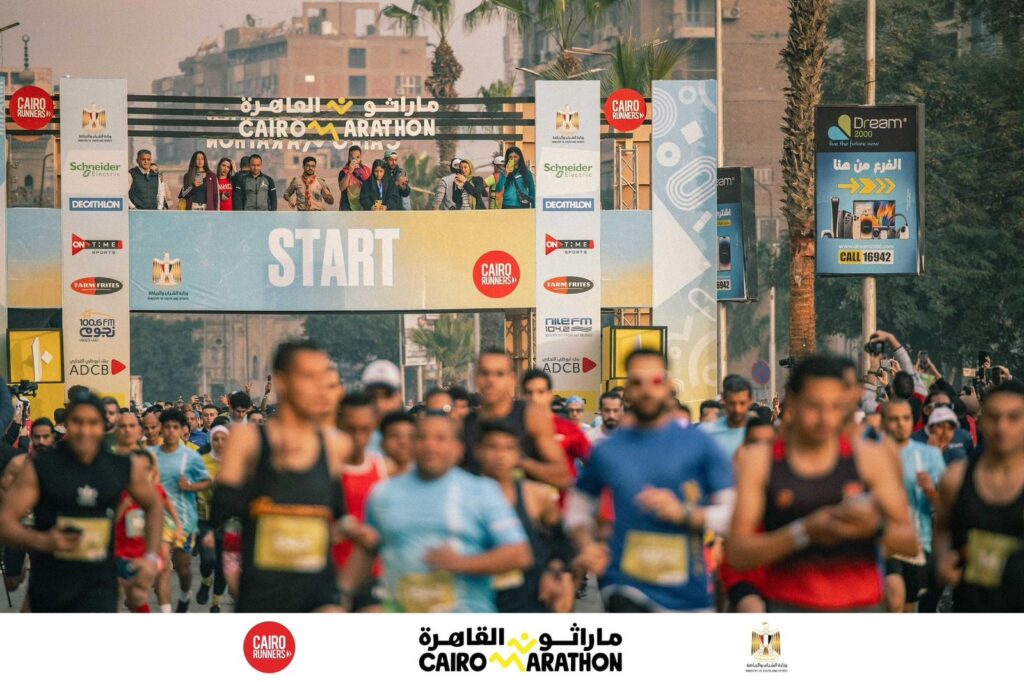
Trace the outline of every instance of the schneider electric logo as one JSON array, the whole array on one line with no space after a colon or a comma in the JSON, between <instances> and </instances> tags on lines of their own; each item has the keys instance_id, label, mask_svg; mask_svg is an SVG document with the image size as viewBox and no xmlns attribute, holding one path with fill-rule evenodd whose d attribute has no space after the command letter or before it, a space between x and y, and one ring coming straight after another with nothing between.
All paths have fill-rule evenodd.
<instances>
[{"instance_id":1,"label":"schneider electric logo","mask_svg":"<svg viewBox=\"0 0 1024 682\"><path fill-rule=\"evenodd\" d=\"M594 168L593 164L575 163L570 164L556 163L543 163L543 172L553 174L557 179L566 178L587 178L592 177Z\"/></svg>"},{"instance_id":2,"label":"schneider electric logo","mask_svg":"<svg viewBox=\"0 0 1024 682\"><path fill-rule=\"evenodd\" d=\"M80 174L82 178L95 177L106 177L120 175L122 164L110 162L95 163L71 162L69 167L72 172Z\"/></svg>"}]
</instances>

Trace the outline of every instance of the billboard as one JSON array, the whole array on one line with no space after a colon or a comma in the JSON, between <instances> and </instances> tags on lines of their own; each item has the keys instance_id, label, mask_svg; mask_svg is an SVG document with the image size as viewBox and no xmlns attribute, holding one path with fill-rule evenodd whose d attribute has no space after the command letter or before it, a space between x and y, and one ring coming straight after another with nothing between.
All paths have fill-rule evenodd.
<instances>
[{"instance_id":1,"label":"billboard","mask_svg":"<svg viewBox=\"0 0 1024 682\"><path fill-rule=\"evenodd\" d=\"M754 202L753 172L751 168L728 167L718 169L717 214L717 278L716 289L718 301L746 301L757 298L756 220Z\"/></svg>"},{"instance_id":2,"label":"billboard","mask_svg":"<svg viewBox=\"0 0 1024 682\"><path fill-rule=\"evenodd\" d=\"M871 276L920 274L923 268L922 243L924 208L923 173L924 129L923 105L860 106L818 106L815 119L816 217L816 270L818 274Z\"/></svg>"}]
</instances>

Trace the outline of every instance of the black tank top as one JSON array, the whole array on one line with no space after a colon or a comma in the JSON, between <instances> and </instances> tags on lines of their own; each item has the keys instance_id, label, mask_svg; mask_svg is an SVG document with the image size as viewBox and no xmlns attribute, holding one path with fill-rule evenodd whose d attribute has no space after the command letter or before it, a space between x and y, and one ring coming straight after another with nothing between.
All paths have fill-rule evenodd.
<instances>
[{"instance_id":1,"label":"black tank top","mask_svg":"<svg viewBox=\"0 0 1024 682\"><path fill-rule=\"evenodd\" d=\"M538 600L541 574L547 565L550 551L547 543L529 515L525 503L522 481L518 479L515 483L516 497L515 510L527 535L534 557L533 566L527 570L514 572L505 576L497 576L495 582L498 612L506 613L534 613L550 611ZM507 580L510 586L502 590L503 580ZM519 575L523 577L517 586L514 579Z\"/></svg>"},{"instance_id":2,"label":"black tank top","mask_svg":"<svg viewBox=\"0 0 1024 682\"><path fill-rule=\"evenodd\" d=\"M122 492L128 488L131 475L131 458L115 456L104 448L90 464L84 464L74 457L64 442L27 459L26 466L35 466L39 487L39 500L35 508L35 528L43 533L56 526L75 526L83 530L79 551L72 556L45 554L32 554L32 583L38 587L61 585L95 586L116 589L117 579L114 549L114 522L116 509Z\"/></svg>"},{"instance_id":3,"label":"black tank top","mask_svg":"<svg viewBox=\"0 0 1024 682\"><path fill-rule=\"evenodd\" d=\"M237 612L308 612L338 601L331 547L330 528L335 520L345 515L344 497L340 481L330 473L323 436L319 435L319 455L313 466L302 472L276 470L273 465L272 450L265 428L260 426L261 449L255 474L245 488L246 509L242 517L243 553Z\"/></svg>"},{"instance_id":4,"label":"black tank top","mask_svg":"<svg viewBox=\"0 0 1024 682\"><path fill-rule=\"evenodd\" d=\"M526 402L518 400L513 402L513 409L504 418L485 420L494 423L501 424L517 435L523 455L533 460L542 461L539 451L532 436L528 434L525 423ZM463 428L463 435L465 446L465 452L462 466L471 473L480 474L479 465L475 458L474 449L481 436L481 425L484 420L475 412L471 412L466 418Z\"/></svg>"},{"instance_id":5,"label":"black tank top","mask_svg":"<svg viewBox=\"0 0 1024 682\"><path fill-rule=\"evenodd\" d=\"M1024 487L1013 501L1005 505L995 505L985 502L977 491L974 476L979 458L971 458L968 462L960 492L952 509L951 530L953 547L960 552L963 563L963 577L953 593L954 610L958 612L997 612L1020 611L1022 600L1019 565L1024 551Z\"/></svg>"}]
</instances>

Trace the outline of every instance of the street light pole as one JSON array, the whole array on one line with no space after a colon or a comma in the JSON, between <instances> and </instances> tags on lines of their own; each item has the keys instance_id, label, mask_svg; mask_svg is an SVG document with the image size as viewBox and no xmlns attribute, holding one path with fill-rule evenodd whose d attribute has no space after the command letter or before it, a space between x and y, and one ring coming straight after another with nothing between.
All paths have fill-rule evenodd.
<instances>
[{"instance_id":1,"label":"street light pole","mask_svg":"<svg viewBox=\"0 0 1024 682\"><path fill-rule=\"evenodd\" d=\"M716 93L717 145L717 167L721 168L724 163L723 84L723 49L722 26L722 0L716 0L715 5ZM725 303L718 303L718 364L717 371L719 387L728 371L728 349L727 342L728 334L727 311ZM714 294L717 296L717 287Z\"/></svg>"},{"instance_id":2,"label":"street light pole","mask_svg":"<svg viewBox=\"0 0 1024 682\"><path fill-rule=\"evenodd\" d=\"M866 0L866 34L865 39L866 61L865 105L874 105L876 100L876 0ZM863 312L862 325L863 341L866 342L870 336L877 328L877 318L876 281L874 277L865 277L863 284ZM865 355L865 369L868 361Z\"/></svg>"}]
</instances>

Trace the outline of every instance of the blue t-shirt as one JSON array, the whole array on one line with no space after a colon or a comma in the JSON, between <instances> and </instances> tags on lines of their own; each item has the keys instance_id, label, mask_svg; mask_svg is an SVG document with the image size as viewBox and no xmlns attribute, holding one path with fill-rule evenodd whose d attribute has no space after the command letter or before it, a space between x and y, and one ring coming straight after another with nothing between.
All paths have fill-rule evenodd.
<instances>
[{"instance_id":1,"label":"blue t-shirt","mask_svg":"<svg viewBox=\"0 0 1024 682\"><path fill-rule=\"evenodd\" d=\"M916 478L919 471L927 472L938 489L940 479L946 467L942 454L936 447L911 440L901 453L904 484L907 492L911 514L917 531L918 537L926 552L931 553L932 535L932 505L922 489L918 486Z\"/></svg>"},{"instance_id":2,"label":"blue t-shirt","mask_svg":"<svg viewBox=\"0 0 1024 682\"><path fill-rule=\"evenodd\" d=\"M746 431L745 425L735 428L729 427L727 417L723 416L713 422L699 424L698 428L709 434L715 441L723 452L727 454L730 458L734 457L737 450L743 444Z\"/></svg>"},{"instance_id":3,"label":"blue t-shirt","mask_svg":"<svg viewBox=\"0 0 1024 682\"><path fill-rule=\"evenodd\" d=\"M470 474L457 467L435 480L423 480L413 471L375 486L367 502L366 523L380 533L384 574L390 594L400 609L409 611L496 612L495 596L490 575L452 575L431 569L422 560L427 551L447 544L461 555L476 556L501 546L528 542L527 536L518 517L495 481Z\"/></svg>"},{"instance_id":4,"label":"blue t-shirt","mask_svg":"<svg viewBox=\"0 0 1024 682\"><path fill-rule=\"evenodd\" d=\"M636 504L635 497L647 487L671 489L681 500L705 506L711 495L734 486L731 462L711 437L702 430L684 427L673 421L658 430L622 428L595 447L576 484L580 491L596 496L605 488L611 489L615 516L611 546L612 558L608 571L602 580L603 586L625 586L637 589L662 608L670 610L707 609L711 604L704 561L702 534L660 520Z\"/></svg>"},{"instance_id":5,"label":"blue t-shirt","mask_svg":"<svg viewBox=\"0 0 1024 682\"><path fill-rule=\"evenodd\" d=\"M942 453L946 466L964 458L974 449L974 444L969 431L958 427L950 443ZM929 436L926 429L922 429L913 434L911 437L915 441L927 444Z\"/></svg>"},{"instance_id":6,"label":"blue t-shirt","mask_svg":"<svg viewBox=\"0 0 1024 682\"><path fill-rule=\"evenodd\" d=\"M178 515L181 521L183 532L187 535L198 532L198 518L197 493L180 490L180 479L183 474L192 483L211 479L200 454L180 442L178 447L173 453L167 453L159 445L147 448L157 455L161 483L166 491L169 498L174 501Z\"/></svg>"},{"instance_id":7,"label":"blue t-shirt","mask_svg":"<svg viewBox=\"0 0 1024 682\"><path fill-rule=\"evenodd\" d=\"M210 445L210 437L208 433L203 431L198 431L194 432L190 432L189 439L190 442L198 447L202 448Z\"/></svg>"}]
</instances>

